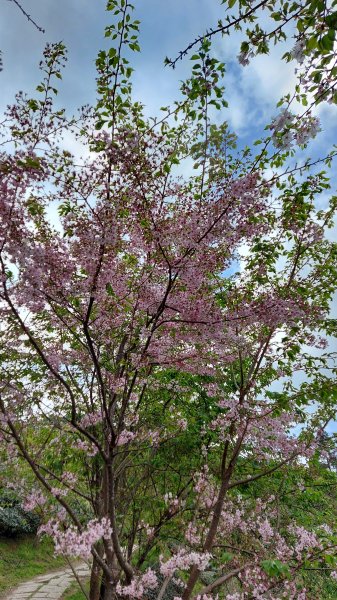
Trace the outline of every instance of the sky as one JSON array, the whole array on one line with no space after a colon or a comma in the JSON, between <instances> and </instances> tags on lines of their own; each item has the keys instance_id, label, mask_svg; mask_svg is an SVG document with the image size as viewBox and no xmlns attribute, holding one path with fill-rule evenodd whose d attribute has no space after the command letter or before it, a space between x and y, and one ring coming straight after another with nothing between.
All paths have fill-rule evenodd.
<instances>
[{"instance_id":1,"label":"sky","mask_svg":"<svg viewBox=\"0 0 337 600\"><path fill-rule=\"evenodd\" d=\"M63 41L69 49L69 59L62 88L62 99L67 106L75 107L95 100L94 79L95 75L94 60L103 43L103 32L111 17L109 13L105 13L105 1L98 0L21 0L22 6L46 32L41 33L28 21L11 0L0 0L0 47L3 52L4 70L1 75L0 109L4 108L18 89L33 90L39 75L37 68L45 42ZM136 73L134 84L135 93L146 104L150 113L157 111L160 106L176 98L180 80L188 74L189 60L181 61L175 71L163 65L165 55L173 57L199 34L225 16L224 8L218 0L134 0L136 16L141 20L141 32L140 39L142 51L135 59ZM294 63L288 64L279 60L285 48L274 48L270 55L257 57L248 67L241 67L235 58L239 50L239 33L229 37L216 39L215 46L217 53L226 62L227 72L225 83L230 102L230 108L226 113L226 117L237 132L246 137L252 130L265 125L266 121L275 111L275 106L280 96L290 89L294 81ZM324 123L331 123L331 117L337 118L337 110L334 106L321 109ZM325 126L325 133L333 139L331 128Z\"/></svg>"},{"instance_id":2,"label":"sky","mask_svg":"<svg viewBox=\"0 0 337 600\"><path fill-rule=\"evenodd\" d=\"M46 32L41 33L28 21L12 0L0 0L0 47L3 53L4 68L0 81L0 107L1 113L18 90L33 91L39 80L38 65L45 43L63 41L68 49L69 59L64 76L60 98L65 106L72 108L95 101L95 58L104 41L104 28L111 18L111 13L105 13L105 0L21 0L21 5ZM140 41L142 52L135 56L134 65L136 69L134 80L134 95L146 104L148 114L158 114L159 107L168 104L177 98L180 81L188 75L190 63L188 58L178 64L175 70L163 66L165 56L173 57L199 34L225 16L225 10L218 0L134 0L135 14L141 21ZM236 57L239 51L240 34L234 32L230 37L216 38L214 45L217 54L226 64L225 86L230 106L224 113L224 117L245 143L260 135L265 125L277 113L276 104L280 97L292 88L295 80L294 72L295 62L287 64L279 59L285 51L285 46L273 48L269 56L260 56L254 59L248 67L243 67L238 64ZM319 112L324 133L314 142L316 150L325 148L337 138L337 106L320 105Z\"/></svg>"},{"instance_id":3,"label":"sky","mask_svg":"<svg viewBox=\"0 0 337 600\"><path fill-rule=\"evenodd\" d=\"M68 50L68 62L60 89L58 99L61 105L73 110L82 105L95 102L95 57L104 44L104 29L110 22L111 14L105 12L105 0L21 0L21 5L46 32L41 33L28 21L12 0L0 0L0 47L3 57L3 70L0 74L0 113L4 110L7 104L13 102L15 93L20 90L33 94L40 77L38 66L46 42L64 42ZM141 53L134 56L133 65L136 69L134 79L134 96L146 105L146 113L153 116L159 113L160 106L167 105L179 97L180 81L188 76L191 63L188 58L178 63L175 70L164 66L164 56L174 57L196 37L226 15L219 0L134 0L136 18L141 21L140 30ZM263 135L264 127L278 112L276 105L280 97L292 89L295 81L294 62L287 64L280 59L286 48L274 47L269 55L256 57L247 68L239 65L236 57L239 51L240 35L235 33L229 37L214 39L214 51L226 64L225 86L229 106L221 116L238 135L242 145L250 144L253 140ZM312 156L324 155L326 151L337 139L337 106L321 104L317 111L321 121L322 131L309 148L308 153ZM337 303L333 302L332 315L337 317ZM329 235L337 241L337 227ZM336 191L337 177L333 177L333 184Z\"/></svg>"}]
</instances>

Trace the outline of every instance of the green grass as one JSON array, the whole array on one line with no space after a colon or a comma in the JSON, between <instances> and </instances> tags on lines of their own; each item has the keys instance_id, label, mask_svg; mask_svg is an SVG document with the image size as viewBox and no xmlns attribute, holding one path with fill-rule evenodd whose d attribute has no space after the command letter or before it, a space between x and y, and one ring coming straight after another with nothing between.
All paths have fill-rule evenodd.
<instances>
[{"instance_id":1,"label":"green grass","mask_svg":"<svg viewBox=\"0 0 337 600\"><path fill-rule=\"evenodd\" d=\"M62 600L85 600L85 596L81 590L79 588L78 583L73 583L66 591L62 596ZM89 589L89 583L84 583L84 587L87 592Z\"/></svg>"},{"instance_id":2,"label":"green grass","mask_svg":"<svg viewBox=\"0 0 337 600\"><path fill-rule=\"evenodd\" d=\"M53 553L53 546L50 540L46 538L40 540L35 537L26 537L15 540L11 539L0 538L0 597L7 590L16 586L22 582L30 579L38 575L43 574L63 566L66 563L62 557L55 557Z\"/></svg>"}]
</instances>

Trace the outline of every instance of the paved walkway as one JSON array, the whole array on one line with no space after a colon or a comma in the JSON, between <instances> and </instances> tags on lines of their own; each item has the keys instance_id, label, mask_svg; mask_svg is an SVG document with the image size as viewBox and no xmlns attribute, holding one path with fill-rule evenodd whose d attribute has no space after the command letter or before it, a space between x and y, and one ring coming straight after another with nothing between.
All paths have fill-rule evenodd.
<instances>
[{"instance_id":1,"label":"paved walkway","mask_svg":"<svg viewBox=\"0 0 337 600\"><path fill-rule=\"evenodd\" d=\"M74 574L70 568L68 568L44 575L38 576L14 589L6 596L6 600L59 600L64 592L66 591L75 580ZM89 569L86 565L82 564L75 567L76 572L79 577L88 577L89 573Z\"/></svg>"}]
</instances>

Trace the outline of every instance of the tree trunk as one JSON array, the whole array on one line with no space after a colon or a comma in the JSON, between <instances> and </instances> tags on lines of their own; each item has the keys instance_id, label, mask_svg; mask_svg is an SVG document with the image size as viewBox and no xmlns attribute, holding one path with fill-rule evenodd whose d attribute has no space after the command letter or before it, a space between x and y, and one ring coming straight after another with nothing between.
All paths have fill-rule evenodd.
<instances>
[{"instance_id":1,"label":"tree trunk","mask_svg":"<svg viewBox=\"0 0 337 600\"><path fill-rule=\"evenodd\" d=\"M102 581L103 585L104 593L103 600L116 600L117 596L116 594L114 582L110 580L105 577L103 583Z\"/></svg>"},{"instance_id":2,"label":"tree trunk","mask_svg":"<svg viewBox=\"0 0 337 600\"><path fill-rule=\"evenodd\" d=\"M102 571L100 566L95 557L94 556L91 572L90 580L90 584L89 599L92 600L101 600L100 595L101 579L101 575Z\"/></svg>"},{"instance_id":3,"label":"tree trunk","mask_svg":"<svg viewBox=\"0 0 337 600\"><path fill-rule=\"evenodd\" d=\"M209 552L212 548L217 531L220 519L225 497L227 493L230 479L234 469L243 438L243 434L239 441L238 441L228 468L226 470L226 465L227 447L225 446L223 455L222 466L222 481L209 530L203 547L203 552ZM190 600L194 587L199 578L200 570L195 565L191 569L189 578L187 582L185 590L182 596L182 600Z\"/></svg>"}]
</instances>

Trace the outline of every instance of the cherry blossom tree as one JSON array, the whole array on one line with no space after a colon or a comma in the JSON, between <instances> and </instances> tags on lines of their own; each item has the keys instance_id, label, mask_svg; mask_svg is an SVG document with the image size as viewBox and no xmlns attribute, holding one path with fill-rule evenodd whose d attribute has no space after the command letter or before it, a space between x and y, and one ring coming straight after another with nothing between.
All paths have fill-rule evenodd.
<instances>
[{"instance_id":1,"label":"cherry blossom tree","mask_svg":"<svg viewBox=\"0 0 337 600\"><path fill-rule=\"evenodd\" d=\"M330 300L336 288L336 247L325 235L335 216L336 197L317 210L316 197L330 188L326 173L310 170L310 160L301 170L287 168L288 149L276 149L284 173L269 180L254 152L236 150L236 138L226 125L211 123L212 110L223 107L222 64L210 56L207 42L202 46L189 79L182 84L180 101L164 109L162 118L145 119L142 105L132 97L129 51L138 51L138 23L128 1L108 0L107 9L115 18L105 31L112 48L100 52L97 61L97 107L83 107L71 118L54 103L56 80L60 79L66 56L63 44L47 45L41 67L44 76L35 99L19 93L2 121L0 218L1 318L1 440L13 472L24 460L35 478L24 483L26 508L42 507L50 516L40 529L54 538L56 552L92 560L90 600L125 598L163 598L174 585L176 599L306 598L302 574L311 567L336 572L336 534L328 522L311 530L280 512L277 492L249 497L241 491L292 466L306 465L316 456L327 425L335 415L336 388L332 384L336 369L324 335L334 334L335 324L329 317ZM295 128L292 141L304 147L319 125L304 118ZM289 117L283 113L272 124L276 137ZM69 138L82 147L81 159L66 148ZM296 385L292 374L304 373L304 381ZM192 158L196 173L190 176L186 167ZM214 573L205 583L205 570Z\"/></svg>"}]
</instances>

